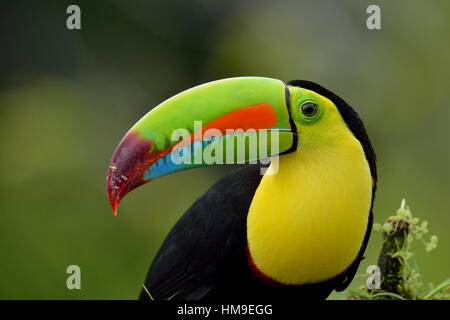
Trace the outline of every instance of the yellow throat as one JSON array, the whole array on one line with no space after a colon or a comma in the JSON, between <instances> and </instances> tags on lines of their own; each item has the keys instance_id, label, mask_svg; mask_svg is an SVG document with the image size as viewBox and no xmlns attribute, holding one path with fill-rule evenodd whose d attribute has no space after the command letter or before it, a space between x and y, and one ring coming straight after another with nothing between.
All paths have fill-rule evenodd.
<instances>
[{"instance_id":1,"label":"yellow throat","mask_svg":"<svg viewBox=\"0 0 450 320\"><path fill-rule=\"evenodd\" d=\"M333 136L321 145L309 146L300 144L297 151L280 157L278 173L271 175L264 175L251 203L247 220L247 237L250 254L255 265L263 274L281 283L290 284L301 284L319 282L332 278L345 270L355 259L362 244L367 227L372 195L372 181L369 167L361 144L345 125L333 127Z\"/></svg>"}]
</instances>

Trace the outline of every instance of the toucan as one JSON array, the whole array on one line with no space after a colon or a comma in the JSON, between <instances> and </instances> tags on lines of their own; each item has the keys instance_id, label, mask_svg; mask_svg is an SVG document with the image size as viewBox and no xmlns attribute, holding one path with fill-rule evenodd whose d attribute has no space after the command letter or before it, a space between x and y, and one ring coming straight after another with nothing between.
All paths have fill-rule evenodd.
<instances>
[{"instance_id":1,"label":"toucan","mask_svg":"<svg viewBox=\"0 0 450 320\"><path fill-rule=\"evenodd\" d=\"M120 200L133 189L164 175L186 169L216 164L239 163L238 168L223 177L195 201L168 233L150 267L140 297L164 300L191 300L256 299L271 300L326 299L333 290L343 291L354 278L369 239L373 217L372 211L377 180L376 156L362 121L357 113L340 97L314 82L303 80L284 81L263 77L236 77L209 82L181 92L153 108L128 131L114 152L108 170L107 193L115 215Z\"/></svg>"}]
</instances>

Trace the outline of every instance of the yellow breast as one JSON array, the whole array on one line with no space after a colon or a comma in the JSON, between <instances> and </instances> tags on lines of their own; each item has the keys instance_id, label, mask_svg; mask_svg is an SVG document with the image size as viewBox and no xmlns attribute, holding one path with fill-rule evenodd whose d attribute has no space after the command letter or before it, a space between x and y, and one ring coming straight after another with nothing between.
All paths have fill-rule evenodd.
<instances>
[{"instance_id":1,"label":"yellow breast","mask_svg":"<svg viewBox=\"0 0 450 320\"><path fill-rule=\"evenodd\" d=\"M367 227L372 194L372 183L370 171L361 144L348 130L340 135L339 142L318 148L302 147L294 153L280 157L278 174L272 175L265 175L262 179L250 207L247 222L247 237L250 254L256 267L264 274L279 282L287 284L301 284L318 282L329 279L345 270L355 259L361 246Z\"/></svg>"}]
</instances>

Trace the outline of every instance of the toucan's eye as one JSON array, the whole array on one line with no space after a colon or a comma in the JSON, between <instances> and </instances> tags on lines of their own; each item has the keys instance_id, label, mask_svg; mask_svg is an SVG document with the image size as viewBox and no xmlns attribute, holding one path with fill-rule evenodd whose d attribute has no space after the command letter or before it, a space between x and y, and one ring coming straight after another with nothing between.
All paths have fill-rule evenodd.
<instances>
[{"instance_id":1,"label":"toucan's eye","mask_svg":"<svg viewBox=\"0 0 450 320\"><path fill-rule=\"evenodd\" d=\"M307 102L301 106L301 110L304 116L308 117L309 118L315 117L318 113L318 106L315 104L311 102Z\"/></svg>"}]
</instances>

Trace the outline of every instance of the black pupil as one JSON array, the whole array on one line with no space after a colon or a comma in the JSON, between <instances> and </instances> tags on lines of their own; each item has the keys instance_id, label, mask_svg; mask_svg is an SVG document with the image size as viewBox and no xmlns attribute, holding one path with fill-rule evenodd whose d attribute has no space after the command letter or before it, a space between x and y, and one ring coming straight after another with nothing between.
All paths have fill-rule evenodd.
<instances>
[{"instance_id":1,"label":"black pupil","mask_svg":"<svg viewBox=\"0 0 450 320\"><path fill-rule=\"evenodd\" d=\"M308 117L312 117L316 115L317 113L317 105L313 103L305 103L302 107L302 111L304 115Z\"/></svg>"}]
</instances>

